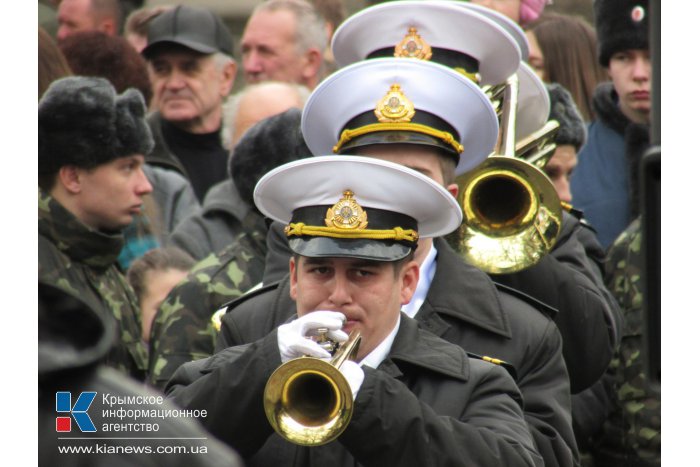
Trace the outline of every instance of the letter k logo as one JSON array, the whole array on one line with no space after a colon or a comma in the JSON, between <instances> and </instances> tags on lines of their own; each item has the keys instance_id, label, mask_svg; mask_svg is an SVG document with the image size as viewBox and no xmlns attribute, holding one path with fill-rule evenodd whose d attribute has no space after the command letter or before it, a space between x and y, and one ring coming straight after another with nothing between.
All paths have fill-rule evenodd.
<instances>
[{"instance_id":1,"label":"letter k logo","mask_svg":"<svg viewBox=\"0 0 700 467\"><path fill-rule=\"evenodd\" d=\"M81 432L96 432L96 429L87 412L89 408L96 396L96 392L82 392L71 409L71 393L66 391L56 392L56 411L59 413L70 413L78 426ZM56 432L71 432L71 417L56 417Z\"/></svg>"}]
</instances>

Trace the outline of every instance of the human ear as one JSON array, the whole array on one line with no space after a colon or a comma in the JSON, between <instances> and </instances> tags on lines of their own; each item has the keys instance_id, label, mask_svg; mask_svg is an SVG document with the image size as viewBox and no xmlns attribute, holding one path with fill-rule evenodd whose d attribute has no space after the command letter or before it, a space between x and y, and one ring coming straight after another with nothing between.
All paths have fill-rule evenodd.
<instances>
[{"instance_id":1,"label":"human ear","mask_svg":"<svg viewBox=\"0 0 700 467\"><path fill-rule=\"evenodd\" d=\"M58 174L58 182L69 192L76 195L82 191L81 174L82 170L75 166L66 165L60 168Z\"/></svg>"},{"instance_id":2,"label":"human ear","mask_svg":"<svg viewBox=\"0 0 700 467\"><path fill-rule=\"evenodd\" d=\"M291 299L296 301L297 297L297 281L296 266L294 257L292 257L289 264L290 272L290 295Z\"/></svg>"},{"instance_id":3,"label":"human ear","mask_svg":"<svg viewBox=\"0 0 700 467\"><path fill-rule=\"evenodd\" d=\"M402 305L408 304L413 296L417 287L419 276L419 264L415 261L411 260L403 266L400 277L401 281L401 287L400 296Z\"/></svg>"}]
</instances>

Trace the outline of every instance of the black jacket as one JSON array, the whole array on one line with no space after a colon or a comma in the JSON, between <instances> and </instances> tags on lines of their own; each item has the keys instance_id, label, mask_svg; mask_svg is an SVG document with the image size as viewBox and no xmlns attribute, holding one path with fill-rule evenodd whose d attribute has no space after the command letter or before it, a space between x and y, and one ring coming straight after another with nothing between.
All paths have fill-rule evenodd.
<instances>
[{"instance_id":1,"label":"black jacket","mask_svg":"<svg viewBox=\"0 0 700 467\"><path fill-rule=\"evenodd\" d=\"M554 319L562 336L564 357L569 373L572 394L576 394L593 385L605 372L612 358L614 350L619 340L619 332L622 324L619 306L603 282L603 271L605 254L592 229L568 212L564 212L562 227L557 242L551 252L530 268L515 273L491 276L494 281L512 287L533 297L559 310Z\"/></svg>"},{"instance_id":2,"label":"black jacket","mask_svg":"<svg viewBox=\"0 0 700 467\"><path fill-rule=\"evenodd\" d=\"M404 315L388 356L377 369L362 366L365 378L354 403L353 414L346 430L333 442L318 447L301 447L285 441L273 431L267 420L262 404L264 387L272 372L281 364L276 329L252 344L226 349L210 358L185 364L177 371L165 391L176 403L190 409L208 410L204 424L212 433L238 450L244 457L248 466L378 466L442 466L453 465L476 466L522 466L543 465L541 457L535 452L519 405L520 396L516 386L503 368L483 361L469 358L460 348L419 329L415 322Z\"/></svg>"},{"instance_id":3,"label":"black jacket","mask_svg":"<svg viewBox=\"0 0 700 467\"><path fill-rule=\"evenodd\" d=\"M562 346L561 337L554 322L544 311L550 310L546 305L536 303L505 287L497 288L486 274L462 261L443 239L439 239L435 243L438 251L436 273L425 301L415 318L421 327L471 352L504 360L512 365L517 373L516 381L523 396L525 417L535 441L536 447L548 466L577 465L578 453L571 423L571 413L569 379L561 351ZM289 282L287 277L279 283L268 286L233 302L224 317L216 349L247 343L260 339L295 313L295 305L289 296Z\"/></svg>"}]
</instances>

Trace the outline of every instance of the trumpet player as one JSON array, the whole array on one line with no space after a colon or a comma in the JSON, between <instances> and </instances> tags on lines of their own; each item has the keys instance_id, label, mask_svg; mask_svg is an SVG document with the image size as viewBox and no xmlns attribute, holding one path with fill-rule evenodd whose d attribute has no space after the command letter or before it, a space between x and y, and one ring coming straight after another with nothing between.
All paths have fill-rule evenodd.
<instances>
[{"instance_id":1,"label":"trumpet player","mask_svg":"<svg viewBox=\"0 0 700 467\"><path fill-rule=\"evenodd\" d=\"M296 304L296 313L287 321L251 344L227 348L211 357L182 365L166 388L167 395L183 408L207 410L204 426L243 455L248 466L323 465L343 466L442 465L543 465L523 417L520 392L504 367L468 356L463 349L419 328L418 323L401 312L401 306L409 302L418 284L419 267L413 256L420 237L441 236L459 226L462 214L455 200L444 188L427 177L393 162L355 156L329 156L301 160L279 167L262 178L255 190L255 203L263 214L285 224L289 246L295 254L290 261L290 297ZM338 437L313 446L303 442L291 443L283 432L275 432L266 418L263 401L268 381L276 368L300 358L303 363L331 357L327 349L308 337L322 331L335 340L344 342L351 331L359 331L361 340L355 361L345 360L339 369L352 392L352 414ZM303 416L282 424L300 436L312 429ZM289 408L288 413L303 412L304 404ZM284 395L282 401L297 401L297 395ZM261 309L260 320L272 315Z\"/></svg>"}]
</instances>

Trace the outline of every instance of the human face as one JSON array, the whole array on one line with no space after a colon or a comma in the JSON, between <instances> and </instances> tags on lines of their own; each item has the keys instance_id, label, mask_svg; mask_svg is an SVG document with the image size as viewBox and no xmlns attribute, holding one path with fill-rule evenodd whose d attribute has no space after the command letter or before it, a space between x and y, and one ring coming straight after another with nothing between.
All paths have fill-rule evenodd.
<instances>
[{"instance_id":1,"label":"human face","mask_svg":"<svg viewBox=\"0 0 700 467\"><path fill-rule=\"evenodd\" d=\"M552 182L561 200L565 202L570 203L572 199L570 188L570 176L577 164L577 154L574 145L558 145L553 155L545 166L545 172Z\"/></svg>"},{"instance_id":2,"label":"human face","mask_svg":"<svg viewBox=\"0 0 700 467\"><path fill-rule=\"evenodd\" d=\"M311 83L311 79L315 77L316 71L312 69L307 57L303 52L299 51L295 36L296 28L296 20L292 12L284 10L276 11L261 11L253 15L248 21L241 40L242 60L245 79L248 84L271 80L303 84L312 87L316 83Z\"/></svg>"},{"instance_id":3,"label":"human face","mask_svg":"<svg viewBox=\"0 0 700 467\"><path fill-rule=\"evenodd\" d=\"M363 338L358 352L358 361L364 358L382 342L393 329L399 318L401 305L408 304L417 286L419 268L416 262L412 260L400 265L398 272L392 263L348 258L318 258L298 257L298 265L293 257L290 261L290 297L296 301L298 315L302 316L313 311L324 310L342 312L347 320L343 330L348 333L357 328Z\"/></svg>"},{"instance_id":4,"label":"human face","mask_svg":"<svg viewBox=\"0 0 700 467\"><path fill-rule=\"evenodd\" d=\"M649 122L651 106L650 92L651 82L651 67L648 50L635 49L614 53L609 61L608 72L619 98L620 108L623 114L633 122L645 124Z\"/></svg>"},{"instance_id":5,"label":"human face","mask_svg":"<svg viewBox=\"0 0 700 467\"><path fill-rule=\"evenodd\" d=\"M142 338L145 342L149 342L150 333L157 310L173 288L187 276L187 271L183 271L176 269L169 268L164 270L152 270L145 273L144 279L145 286L143 294L140 298L140 304L142 320Z\"/></svg>"},{"instance_id":6,"label":"human face","mask_svg":"<svg viewBox=\"0 0 700 467\"><path fill-rule=\"evenodd\" d=\"M57 14L58 28L56 37L59 41L64 39L70 35L78 32L92 30L97 28L97 23L94 17L91 6L91 0L62 0L58 8Z\"/></svg>"},{"instance_id":7,"label":"human face","mask_svg":"<svg viewBox=\"0 0 700 467\"><path fill-rule=\"evenodd\" d=\"M221 107L223 99L230 91L234 81L236 67L233 62L225 65L217 64L214 56L201 54L183 47L173 47L156 52L149 62L149 73L153 90L153 105L166 120L183 129L192 133L210 133L219 129L221 122Z\"/></svg>"},{"instance_id":8,"label":"human face","mask_svg":"<svg viewBox=\"0 0 700 467\"><path fill-rule=\"evenodd\" d=\"M108 231L119 231L130 224L134 215L140 213L142 204L142 196L152 191L152 187L142 169L144 158L141 154L125 157L121 157L91 169L77 169L76 178L76 215L84 223L94 229Z\"/></svg>"},{"instance_id":9,"label":"human face","mask_svg":"<svg viewBox=\"0 0 700 467\"><path fill-rule=\"evenodd\" d=\"M445 183L445 178L443 174L443 165L442 156L432 148L425 146L406 144L378 144L357 149L357 154L384 160L405 166L423 174L447 189L456 198L458 194L458 186L454 183ZM418 246L415 253L415 258L420 264L428 254L432 245L432 238L423 238L418 241Z\"/></svg>"},{"instance_id":10,"label":"human face","mask_svg":"<svg viewBox=\"0 0 700 467\"><path fill-rule=\"evenodd\" d=\"M544 71L545 67L545 63L543 55L536 37L533 31L525 31L529 46L529 53L528 62L540 79L545 80Z\"/></svg>"},{"instance_id":11,"label":"human face","mask_svg":"<svg viewBox=\"0 0 700 467\"><path fill-rule=\"evenodd\" d=\"M509 18L513 21L519 24L520 22L520 12L521 0L472 0L472 3L486 7L501 13Z\"/></svg>"}]
</instances>

